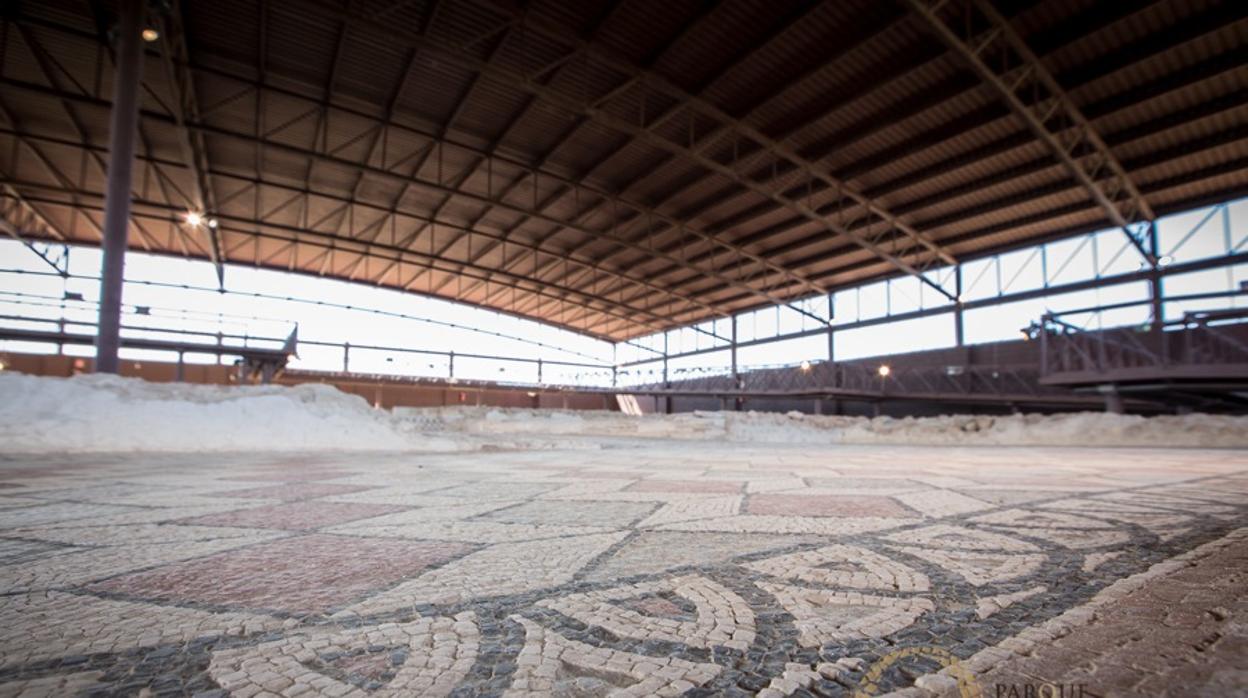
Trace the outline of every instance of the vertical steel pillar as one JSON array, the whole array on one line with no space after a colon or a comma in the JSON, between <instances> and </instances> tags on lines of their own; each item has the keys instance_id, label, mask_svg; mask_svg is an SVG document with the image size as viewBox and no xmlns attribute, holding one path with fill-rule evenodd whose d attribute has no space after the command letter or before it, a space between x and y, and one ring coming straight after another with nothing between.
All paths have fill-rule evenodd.
<instances>
[{"instance_id":1,"label":"vertical steel pillar","mask_svg":"<svg viewBox=\"0 0 1248 698\"><path fill-rule=\"evenodd\" d=\"M1161 325L1164 319L1162 312L1162 280L1159 268L1160 252L1160 245L1155 222L1149 222L1148 238L1150 254L1153 258L1149 276L1151 308L1152 312L1151 325L1156 331L1160 331Z\"/></svg>"},{"instance_id":2,"label":"vertical steel pillar","mask_svg":"<svg viewBox=\"0 0 1248 698\"><path fill-rule=\"evenodd\" d=\"M669 390L671 386L669 380L668 364L669 346L669 333L664 331L663 368L663 382L665 390ZM664 395L664 413L669 415L672 411L672 403L670 394Z\"/></svg>"},{"instance_id":3,"label":"vertical steel pillar","mask_svg":"<svg viewBox=\"0 0 1248 698\"><path fill-rule=\"evenodd\" d=\"M1048 314L1044 314L1041 318L1039 325L1040 355L1040 376L1045 378L1049 373L1048 323L1049 319Z\"/></svg>"},{"instance_id":4,"label":"vertical steel pillar","mask_svg":"<svg viewBox=\"0 0 1248 698\"><path fill-rule=\"evenodd\" d=\"M830 364L835 361L835 333L832 321L834 318L835 309L834 302L834 292L827 293L828 309L828 319L827 340L828 354L827 359Z\"/></svg>"},{"instance_id":5,"label":"vertical steel pillar","mask_svg":"<svg viewBox=\"0 0 1248 698\"><path fill-rule=\"evenodd\" d=\"M733 378L733 383L739 390L740 386L740 378L738 370L738 327L737 329L738 318L736 315L730 316L731 328L730 336L731 340L730 344L731 354L731 374ZM732 396L732 408L735 412L740 409L740 396ZM727 411L728 407L728 398L726 395L721 402L721 410Z\"/></svg>"},{"instance_id":6,"label":"vertical steel pillar","mask_svg":"<svg viewBox=\"0 0 1248 698\"><path fill-rule=\"evenodd\" d=\"M955 280L956 296L954 316L955 328L955 344L958 348L964 346L964 326L963 303L963 276L961 264L955 266Z\"/></svg>"},{"instance_id":7,"label":"vertical steel pillar","mask_svg":"<svg viewBox=\"0 0 1248 698\"><path fill-rule=\"evenodd\" d=\"M146 0L121 0L119 30L117 34L115 83L110 122L110 140L104 217L103 254L95 372L117 373L120 336L120 320L135 144L138 129L139 99L143 54L142 33Z\"/></svg>"},{"instance_id":8,"label":"vertical steel pillar","mask_svg":"<svg viewBox=\"0 0 1248 698\"><path fill-rule=\"evenodd\" d=\"M668 368L668 335L665 331L664 336L663 361L662 366L662 377L665 389L670 388Z\"/></svg>"},{"instance_id":9,"label":"vertical steel pillar","mask_svg":"<svg viewBox=\"0 0 1248 698\"><path fill-rule=\"evenodd\" d=\"M1164 366L1169 364L1169 353L1168 340L1163 331L1164 316L1163 305L1163 283L1160 268L1160 244L1155 221L1150 221L1148 232L1149 251L1152 258L1149 276L1151 319L1150 325L1151 335L1156 343L1156 348Z\"/></svg>"}]
</instances>

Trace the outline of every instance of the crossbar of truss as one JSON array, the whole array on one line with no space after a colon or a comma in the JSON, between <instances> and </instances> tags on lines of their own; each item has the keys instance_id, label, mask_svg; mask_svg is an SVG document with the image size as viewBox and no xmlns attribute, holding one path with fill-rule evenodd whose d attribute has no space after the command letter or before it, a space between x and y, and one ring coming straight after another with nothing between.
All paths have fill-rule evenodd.
<instances>
[{"instance_id":1,"label":"crossbar of truss","mask_svg":"<svg viewBox=\"0 0 1248 698\"><path fill-rule=\"evenodd\" d=\"M1145 259L1155 267L1158 259L1147 242L1147 226L1139 225L1155 219L1153 211L1119 160L1064 89L1002 15L986 0L906 0L907 4L935 35L966 62L1026 124L1033 134L1045 144L1100 207L1112 223L1120 228ZM969 35L979 26L972 21L974 12L987 21L988 29ZM1029 103L1024 96L1042 93L1048 96ZM957 12L943 11L951 5Z\"/></svg>"}]
</instances>

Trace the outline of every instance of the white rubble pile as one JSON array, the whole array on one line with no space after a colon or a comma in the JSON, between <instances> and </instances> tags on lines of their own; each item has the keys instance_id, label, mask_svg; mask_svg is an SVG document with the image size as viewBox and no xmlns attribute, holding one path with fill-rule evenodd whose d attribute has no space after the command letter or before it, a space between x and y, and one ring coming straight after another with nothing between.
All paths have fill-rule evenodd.
<instances>
[{"instance_id":1,"label":"white rubble pile","mask_svg":"<svg viewBox=\"0 0 1248 698\"><path fill-rule=\"evenodd\" d=\"M1051 415L957 416L893 419L743 412L699 412L670 415L629 416L616 412L467 407L373 409L364 399L326 385L274 386L218 386L147 382L137 379L103 375L52 378L0 372L0 452L230 451L393 450L448 451L624 447L642 440L662 439L688 449L703 441L790 444L894 444L972 446L1128 446L1248 448L1248 417L1205 415L1146 417L1091 413Z\"/></svg>"},{"instance_id":2,"label":"white rubble pile","mask_svg":"<svg viewBox=\"0 0 1248 698\"><path fill-rule=\"evenodd\" d=\"M615 412L548 410L456 406L440 408L396 408L396 417L419 421L423 429L453 431L480 436L530 434L590 437L659 438L684 441L710 440L749 443L1041 446L1164 447L1248 448L1248 417L1199 414L1149 417L1092 412L1045 415L1036 414L1001 416L963 415L915 418L819 416L799 413L701 412L633 417Z\"/></svg>"},{"instance_id":3,"label":"white rubble pile","mask_svg":"<svg viewBox=\"0 0 1248 698\"><path fill-rule=\"evenodd\" d=\"M726 423L726 437L731 441L867 444L999 446L1187 447L1230 448L1248 448L1248 417L1203 414L1151 416L1119 415L1102 412L1083 412L1047 415L1037 414L999 416L961 415L916 418L815 416L800 414L728 413Z\"/></svg>"},{"instance_id":4,"label":"white rubble pile","mask_svg":"<svg viewBox=\"0 0 1248 698\"><path fill-rule=\"evenodd\" d=\"M601 410L570 410L460 406L429 408L394 408L395 417L420 425L422 429L454 431L468 434L489 435L537 435L626 437L695 440L721 437L725 434L722 420L716 420L716 413L701 413L630 416L617 412Z\"/></svg>"},{"instance_id":5,"label":"white rubble pile","mask_svg":"<svg viewBox=\"0 0 1248 698\"><path fill-rule=\"evenodd\" d=\"M221 386L147 382L142 380L101 374L81 375L70 378L41 377L5 372L0 375L0 452L229 451L392 450L403 449L458 450L455 440L409 433L386 410L373 410L363 398L342 392L331 386L308 384L295 387L271 386Z\"/></svg>"}]
</instances>

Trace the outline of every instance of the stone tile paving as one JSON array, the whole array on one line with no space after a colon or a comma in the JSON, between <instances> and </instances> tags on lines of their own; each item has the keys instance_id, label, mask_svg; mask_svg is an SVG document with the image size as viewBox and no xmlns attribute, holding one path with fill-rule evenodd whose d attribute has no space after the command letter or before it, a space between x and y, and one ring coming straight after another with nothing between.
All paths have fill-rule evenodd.
<instances>
[{"instance_id":1,"label":"stone tile paving","mask_svg":"<svg viewBox=\"0 0 1248 698\"><path fill-rule=\"evenodd\" d=\"M1248 454L1230 451L727 446L656 443L598 450L498 452L464 454L144 455L0 459L0 668L0 695L114 694L280 696L305 695L826 695L950 688L950 677L929 675L949 658L978 659L1080 609L1109 585L1248 526ZM1196 575L1183 596L1232 615L1236 590L1212 570ZM1131 653L1110 662L1141 675L1113 683L1137 688L1165 683L1168 664ZM1067 661L1065 645L1055 643L1030 663L1010 668L1012 683ZM1209 622L1196 612L1176 611L1153 620L1186 629L1198 645ZM1219 685L1241 686L1242 674L1222 673ZM1144 633L1152 616L1140 617L1133 632Z\"/></svg>"},{"instance_id":2,"label":"stone tile paving","mask_svg":"<svg viewBox=\"0 0 1248 698\"><path fill-rule=\"evenodd\" d=\"M951 698L967 694L958 678L970 675L984 695L1013 696L1098 697L1208 696L1217 698L1248 695L1248 599L1242 592L1248 585L1248 527L1104 587L1091 601L1025 630L946 669L919 677L913 686L890 692L888 698ZM1043 586L1027 594L1043 593Z\"/></svg>"}]
</instances>

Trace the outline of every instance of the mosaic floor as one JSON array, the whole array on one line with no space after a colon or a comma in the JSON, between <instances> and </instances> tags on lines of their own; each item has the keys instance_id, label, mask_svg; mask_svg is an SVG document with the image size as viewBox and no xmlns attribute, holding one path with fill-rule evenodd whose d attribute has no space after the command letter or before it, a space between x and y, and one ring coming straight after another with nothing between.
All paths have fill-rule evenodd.
<instances>
[{"instance_id":1,"label":"mosaic floor","mask_svg":"<svg viewBox=\"0 0 1248 698\"><path fill-rule=\"evenodd\" d=\"M924 646L963 659L1085 603L1109 584L1248 525L1248 454L1230 451L873 447L804 448L685 445L579 451L501 452L455 455L0 457L0 695L132 694L173 695L845 695L901 689L940 665L919 651L876 672L868 669L898 649Z\"/></svg>"}]
</instances>

